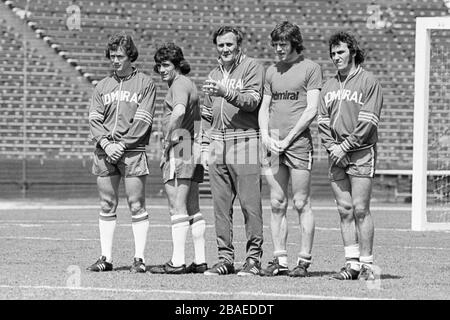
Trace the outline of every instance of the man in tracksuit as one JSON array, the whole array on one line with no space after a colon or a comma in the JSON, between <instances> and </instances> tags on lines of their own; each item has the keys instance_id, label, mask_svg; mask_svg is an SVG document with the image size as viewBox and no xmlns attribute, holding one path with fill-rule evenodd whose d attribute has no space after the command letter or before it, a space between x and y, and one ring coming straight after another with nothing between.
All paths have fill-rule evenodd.
<instances>
[{"instance_id":1,"label":"man in tracksuit","mask_svg":"<svg viewBox=\"0 0 450 320\"><path fill-rule=\"evenodd\" d=\"M209 157L204 157L208 163L215 218L215 224L219 258L219 262L203 274L208 275L223 275L235 272L234 266L233 227L233 202L238 195L244 217L247 240L246 250L247 254L246 261L238 275L259 275L263 240L263 229L261 195L261 182L259 154L259 137L258 112L263 93L264 79L264 67L242 53L241 46L243 35L239 29L227 26L217 29L212 37L219 56L218 61L218 66L210 72L209 77L202 89L206 95L202 112L204 130L208 132L204 136L203 145L209 145Z\"/></svg>"},{"instance_id":2,"label":"man in tracksuit","mask_svg":"<svg viewBox=\"0 0 450 320\"><path fill-rule=\"evenodd\" d=\"M373 255L373 248L374 226L369 207L376 160L376 145L378 138L378 125L383 102L382 90L379 83L372 74L363 69L361 65L364 60L364 52L359 46L354 36L345 32L339 32L331 36L329 43L330 56L337 69L337 75L327 81L321 91L318 121L321 140L329 155L329 176L340 216L346 263L339 273L333 274L332 278L340 280L349 280L358 279L374 280Z\"/></svg>"},{"instance_id":3,"label":"man in tracksuit","mask_svg":"<svg viewBox=\"0 0 450 320\"><path fill-rule=\"evenodd\" d=\"M99 225L101 249L101 257L87 269L95 272L112 270L112 251L113 237L116 225L116 211L118 203L119 185L122 178L124 179L126 195L130 212L135 246L134 260L130 272L146 272L144 254L149 225L148 216L145 205L145 187L146 177L149 173L145 148L149 141L155 108L156 87L151 77L137 70L132 64L138 58L138 52L130 35L120 32L110 37L106 50L106 56L111 62L113 69L113 74L100 81L95 87L89 111L89 123L91 136L95 144L94 162L92 169L92 173L97 176L97 183L100 199Z\"/></svg>"}]
</instances>

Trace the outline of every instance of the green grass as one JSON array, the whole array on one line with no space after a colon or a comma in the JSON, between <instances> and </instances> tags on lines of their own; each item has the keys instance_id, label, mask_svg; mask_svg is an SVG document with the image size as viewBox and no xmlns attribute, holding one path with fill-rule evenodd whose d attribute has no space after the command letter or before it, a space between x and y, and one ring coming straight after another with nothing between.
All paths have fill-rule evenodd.
<instances>
[{"instance_id":1,"label":"green grass","mask_svg":"<svg viewBox=\"0 0 450 320\"><path fill-rule=\"evenodd\" d=\"M0 253L0 299L144 299L181 300L202 299L213 300L242 299L274 300L284 299L450 299L450 232L410 232L410 212L408 207L402 206L403 210L391 210L391 204L372 203L376 229L374 255L376 264L381 270L380 282L368 284L360 281L340 282L328 279L328 275L339 269L344 261L337 214L331 201L312 201L315 208L316 229L310 277L302 279L285 277L272 278L227 276L211 277L200 275L174 275L130 274L128 270L132 260L134 249L130 215L122 204L118 211L118 226L116 230L113 254L115 272L91 273L84 271L100 255L97 216L98 210L95 201L67 202L71 205L93 205L88 208L77 209L66 207L61 209L38 207L52 202L40 202L0 203ZM170 259L172 249L170 223L164 200L149 199L147 203L151 217L146 252L147 265L163 263ZM202 199L202 207L207 223L207 261L210 266L216 262L216 250L213 212L210 199ZM299 247L299 230L296 215L291 208L288 213L289 226L288 249L290 267L294 267ZM241 211L237 207L234 217L235 229L236 267L240 268L245 258L245 236ZM269 226L270 210L264 209L264 245L263 266L271 259L273 251ZM186 251L186 264L193 260L193 245L189 234ZM24 204L36 206L21 210ZM52 204L63 205L62 200Z\"/></svg>"}]
</instances>

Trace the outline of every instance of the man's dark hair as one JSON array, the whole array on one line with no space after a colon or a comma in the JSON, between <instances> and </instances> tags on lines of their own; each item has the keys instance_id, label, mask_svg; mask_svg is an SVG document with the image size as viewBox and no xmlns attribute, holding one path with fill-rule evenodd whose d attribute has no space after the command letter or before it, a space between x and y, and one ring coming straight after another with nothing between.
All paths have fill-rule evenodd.
<instances>
[{"instance_id":1,"label":"man's dark hair","mask_svg":"<svg viewBox=\"0 0 450 320\"><path fill-rule=\"evenodd\" d=\"M239 45L240 47L244 36L241 30L235 27L227 26L220 26L213 34L213 42L215 46L217 43L217 37L231 32L231 33L235 34L238 47Z\"/></svg>"},{"instance_id":2,"label":"man's dark hair","mask_svg":"<svg viewBox=\"0 0 450 320\"><path fill-rule=\"evenodd\" d=\"M154 56L154 60L156 64L153 69L157 73L159 73L158 68L160 64L164 61L169 61L174 64L175 68L179 70L184 75L190 73L190 66L188 62L184 58L182 50L180 47L171 42L164 44L158 48Z\"/></svg>"},{"instance_id":3,"label":"man's dark hair","mask_svg":"<svg viewBox=\"0 0 450 320\"><path fill-rule=\"evenodd\" d=\"M106 58L110 59L110 51L114 51L121 47L125 52L131 62L135 62L138 57L138 51L133 41L132 37L124 32L118 32L110 37L106 48L105 53Z\"/></svg>"},{"instance_id":4,"label":"man's dark hair","mask_svg":"<svg viewBox=\"0 0 450 320\"><path fill-rule=\"evenodd\" d=\"M365 59L365 53L363 49L359 45L354 35L344 31L340 31L332 35L329 40L329 52L331 58L331 49L335 46L339 46L341 42L346 43L349 49L351 55L355 54L354 62L355 60L355 65L359 65L363 63Z\"/></svg>"},{"instance_id":5,"label":"man's dark hair","mask_svg":"<svg viewBox=\"0 0 450 320\"><path fill-rule=\"evenodd\" d=\"M271 39L272 46L274 42L281 41L289 41L298 54L304 50L303 41L301 33L299 26L288 21L283 21L275 26L270 35Z\"/></svg>"}]
</instances>

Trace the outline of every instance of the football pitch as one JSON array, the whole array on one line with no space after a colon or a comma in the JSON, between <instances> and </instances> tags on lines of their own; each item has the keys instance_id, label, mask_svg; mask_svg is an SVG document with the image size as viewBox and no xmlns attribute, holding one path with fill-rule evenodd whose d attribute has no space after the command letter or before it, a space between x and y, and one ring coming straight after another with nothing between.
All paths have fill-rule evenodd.
<instances>
[{"instance_id":1,"label":"football pitch","mask_svg":"<svg viewBox=\"0 0 450 320\"><path fill-rule=\"evenodd\" d=\"M114 240L113 255L114 271L102 273L92 273L84 270L100 256L98 225L98 207L96 199L89 200L0 202L0 299L69 299L81 300L114 299L134 300L139 299L178 300L260 300L349 299L353 300L384 299L450 299L450 232L415 232L410 230L410 205L373 202L372 209L375 225L375 240L374 255L379 277L374 282L329 280L329 275L338 270L344 262L338 216L332 200L312 200L316 223L316 230L313 251L313 261L308 278L272 277L255 277L187 275L130 274L129 269L133 258L134 246L130 215L125 206L125 199L119 200L118 221ZM150 216L150 226L146 251L146 266L164 263L170 259L172 250L170 221L165 200L149 198L146 203ZM207 222L206 237L206 252L208 265L212 267L217 258L212 203L210 199L201 199L201 208ZM236 253L236 266L239 270L245 259L245 238L243 217L236 200L234 214L234 241ZM289 267L294 268L299 248L299 236L298 217L290 206L288 214L289 228L288 246ZM271 258L273 250L269 225L270 217L269 203L264 201L264 243L263 268ZM186 251L186 263L191 264L194 255L192 241L189 233Z\"/></svg>"}]
</instances>

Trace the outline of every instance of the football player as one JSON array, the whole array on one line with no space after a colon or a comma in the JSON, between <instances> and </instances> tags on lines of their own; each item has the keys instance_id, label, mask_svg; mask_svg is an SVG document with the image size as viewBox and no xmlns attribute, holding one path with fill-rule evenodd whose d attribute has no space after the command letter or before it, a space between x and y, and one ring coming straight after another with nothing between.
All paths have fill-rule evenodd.
<instances>
[{"instance_id":1,"label":"football player","mask_svg":"<svg viewBox=\"0 0 450 320\"><path fill-rule=\"evenodd\" d=\"M156 87L154 83L149 76L138 70L132 63L138 58L138 51L130 35L121 32L111 36L107 45L106 54L112 65L113 73L99 82L94 89L89 112L89 123L91 136L96 146L92 171L97 177L97 185L100 197L99 229L100 233L101 257L87 269L93 271L109 271L113 270L112 259L113 237L116 225L116 211L118 203L119 189L119 183L123 177L128 205L130 210L135 247L134 261L129 271L142 273L146 271L144 253L149 225L147 212L145 204L145 189L146 177L149 173L147 157L145 147L149 141L155 108Z\"/></svg>"},{"instance_id":2,"label":"football player","mask_svg":"<svg viewBox=\"0 0 450 320\"><path fill-rule=\"evenodd\" d=\"M274 258L269 264L267 268L261 270L261 276L288 275L292 277L304 277L308 275L307 270L311 263L313 242L315 226L310 197L311 174L313 149L312 139L309 127L317 113L320 90L322 86L322 74L320 66L303 55L303 41L300 28L291 22L285 21L276 25L271 34L271 43L279 61L268 68L266 72L263 101L259 114L259 121L264 149L263 169L270 189L271 209L271 228L274 250ZM300 231L300 251L294 268L289 272L287 249L286 244L288 232L288 225L286 215L288 204L288 185L291 178L293 201L293 205L299 217Z\"/></svg>"},{"instance_id":3,"label":"football player","mask_svg":"<svg viewBox=\"0 0 450 320\"><path fill-rule=\"evenodd\" d=\"M378 139L378 127L383 101L382 89L377 79L362 67L365 56L355 37L348 32L338 32L329 38L329 51L330 57L337 70L337 74L324 84L321 95L318 120L320 136L323 144L329 155L329 177L340 217L340 224L346 262L341 271L331 276L333 279L344 280L362 279L367 280L374 280L373 263L373 249L374 227L373 221L370 211L370 201L377 154L376 146Z\"/></svg>"}]
</instances>

